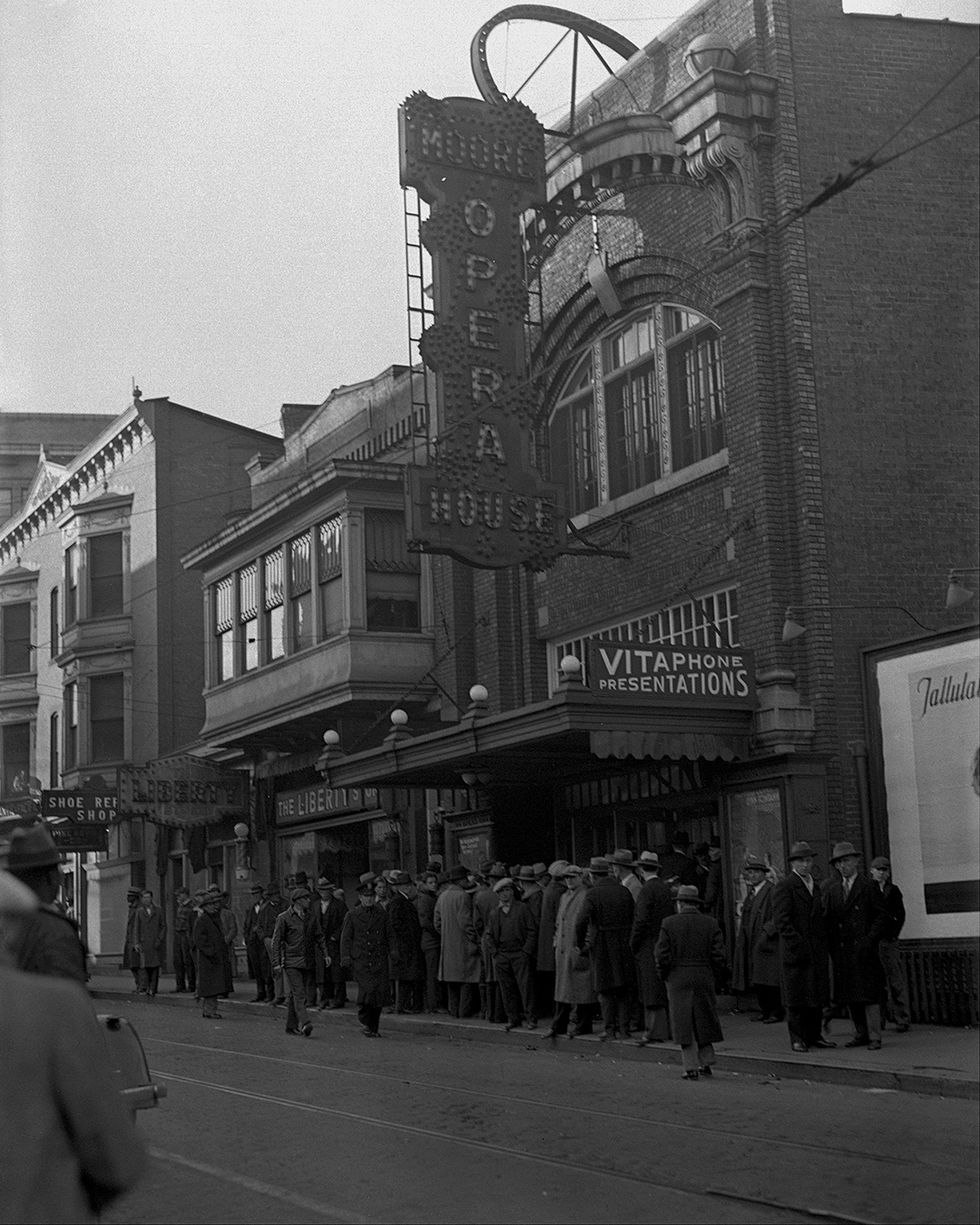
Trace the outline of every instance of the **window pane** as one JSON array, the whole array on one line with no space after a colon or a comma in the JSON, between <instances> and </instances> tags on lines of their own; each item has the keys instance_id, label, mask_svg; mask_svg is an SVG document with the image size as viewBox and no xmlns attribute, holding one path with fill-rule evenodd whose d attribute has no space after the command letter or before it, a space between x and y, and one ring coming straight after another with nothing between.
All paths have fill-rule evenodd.
<instances>
[{"instance_id":1,"label":"window pane","mask_svg":"<svg viewBox=\"0 0 980 1225\"><path fill-rule=\"evenodd\" d=\"M300 651L313 644L312 603L311 592L307 591L291 600L291 639L294 651Z\"/></svg>"},{"instance_id":2,"label":"window pane","mask_svg":"<svg viewBox=\"0 0 980 1225\"><path fill-rule=\"evenodd\" d=\"M91 759L92 763L122 759L124 755L123 673L101 676L94 676L89 680Z\"/></svg>"},{"instance_id":3,"label":"window pane","mask_svg":"<svg viewBox=\"0 0 980 1225\"><path fill-rule=\"evenodd\" d=\"M652 363L610 384L606 390L606 410L610 496L615 497L656 480L660 475L660 448L655 393L655 367Z\"/></svg>"},{"instance_id":4,"label":"window pane","mask_svg":"<svg viewBox=\"0 0 980 1225\"><path fill-rule=\"evenodd\" d=\"M253 563L238 572L239 600L239 620L243 645L244 671L257 669L259 660L257 593L257 563Z\"/></svg>"},{"instance_id":5,"label":"window pane","mask_svg":"<svg viewBox=\"0 0 980 1225\"><path fill-rule=\"evenodd\" d=\"M60 726L59 715L56 711L50 715L49 726L49 788L57 788L60 780Z\"/></svg>"},{"instance_id":6,"label":"window pane","mask_svg":"<svg viewBox=\"0 0 980 1225\"><path fill-rule=\"evenodd\" d=\"M344 625L343 578L338 576L327 582L321 582L319 590L320 594L320 625L321 639L325 639L342 632Z\"/></svg>"},{"instance_id":7,"label":"window pane","mask_svg":"<svg viewBox=\"0 0 980 1225\"><path fill-rule=\"evenodd\" d=\"M393 511L369 510L365 512L365 547L367 626L368 630L419 629L419 555L408 552L404 514Z\"/></svg>"},{"instance_id":8,"label":"window pane","mask_svg":"<svg viewBox=\"0 0 980 1225\"><path fill-rule=\"evenodd\" d=\"M120 614L123 610L122 539L121 532L88 538L88 549L90 605L89 614L94 617Z\"/></svg>"},{"instance_id":9,"label":"window pane","mask_svg":"<svg viewBox=\"0 0 980 1225\"><path fill-rule=\"evenodd\" d=\"M216 684L234 677L234 593L233 576L228 576L214 585L213 601L214 619Z\"/></svg>"},{"instance_id":10,"label":"window pane","mask_svg":"<svg viewBox=\"0 0 980 1225\"><path fill-rule=\"evenodd\" d=\"M28 794L30 769L30 723L26 722L3 726L0 741L0 754L2 754L2 796L6 799L26 798Z\"/></svg>"},{"instance_id":11,"label":"window pane","mask_svg":"<svg viewBox=\"0 0 980 1225\"><path fill-rule=\"evenodd\" d=\"M311 585L311 564L310 533L306 532L301 536L291 541L289 546L290 568L290 589L291 595L297 595L309 590Z\"/></svg>"},{"instance_id":12,"label":"window pane","mask_svg":"<svg viewBox=\"0 0 980 1225\"><path fill-rule=\"evenodd\" d=\"M672 464L676 471L722 450L725 444L723 391L718 340L714 328L705 328L673 345L668 351L668 379L670 408Z\"/></svg>"},{"instance_id":13,"label":"window pane","mask_svg":"<svg viewBox=\"0 0 980 1225\"><path fill-rule=\"evenodd\" d=\"M318 526L318 575L321 582L331 580L342 572L343 521L340 516L336 516Z\"/></svg>"},{"instance_id":14,"label":"window pane","mask_svg":"<svg viewBox=\"0 0 980 1225\"><path fill-rule=\"evenodd\" d=\"M49 604L49 654L52 659L60 652L59 589L55 587L50 591Z\"/></svg>"},{"instance_id":15,"label":"window pane","mask_svg":"<svg viewBox=\"0 0 980 1225\"><path fill-rule=\"evenodd\" d=\"M0 613L0 675L10 675L31 672L32 650L30 638L31 622L31 604L27 602L2 606Z\"/></svg>"},{"instance_id":16,"label":"window pane","mask_svg":"<svg viewBox=\"0 0 980 1225\"><path fill-rule=\"evenodd\" d=\"M70 626L76 624L78 612L77 597L79 577L79 549L77 545L72 545L65 551L65 587L66 591L65 618L66 625Z\"/></svg>"},{"instance_id":17,"label":"window pane","mask_svg":"<svg viewBox=\"0 0 980 1225\"><path fill-rule=\"evenodd\" d=\"M69 770L75 767L77 763L78 728L78 716L77 685L73 683L66 686L64 692L65 747L65 768Z\"/></svg>"}]
</instances>

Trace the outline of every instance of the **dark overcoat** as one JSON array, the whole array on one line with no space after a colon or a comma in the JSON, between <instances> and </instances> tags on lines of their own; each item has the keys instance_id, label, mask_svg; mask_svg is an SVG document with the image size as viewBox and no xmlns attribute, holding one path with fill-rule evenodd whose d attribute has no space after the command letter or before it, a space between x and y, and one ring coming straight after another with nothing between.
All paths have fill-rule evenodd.
<instances>
[{"instance_id":1,"label":"dark overcoat","mask_svg":"<svg viewBox=\"0 0 980 1225\"><path fill-rule=\"evenodd\" d=\"M226 947L224 934L219 918L203 911L195 921L193 932L193 944L198 953L198 966L197 991L202 998L217 997L226 991Z\"/></svg>"},{"instance_id":2,"label":"dark overcoat","mask_svg":"<svg viewBox=\"0 0 980 1225\"><path fill-rule=\"evenodd\" d=\"M166 924L164 914L160 907L152 905L148 911L141 905L137 910L134 920L132 936L133 944L139 948L138 968L159 968L162 963L166 933Z\"/></svg>"},{"instance_id":3,"label":"dark overcoat","mask_svg":"<svg viewBox=\"0 0 980 1225\"><path fill-rule=\"evenodd\" d=\"M28 973L48 975L73 979L84 986L88 977L85 950L79 938L76 925L53 904L42 904L39 909L21 918L18 935L12 951L17 968Z\"/></svg>"},{"instance_id":4,"label":"dark overcoat","mask_svg":"<svg viewBox=\"0 0 980 1225\"><path fill-rule=\"evenodd\" d=\"M814 880L812 896L800 875L792 871L774 886L772 904L772 919L779 936L780 982L782 1001L787 1008L825 1007L830 1001L829 954L823 900L818 882Z\"/></svg>"},{"instance_id":5,"label":"dark overcoat","mask_svg":"<svg viewBox=\"0 0 980 1225\"><path fill-rule=\"evenodd\" d=\"M643 884L636 901L630 942L636 966L639 999L645 1008L666 1007L668 1002L666 986L661 977L656 964L655 951L663 920L674 914L674 907L669 888L658 878L654 877Z\"/></svg>"},{"instance_id":6,"label":"dark overcoat","mask_svg":"<svg viewBox=\"0 0 980 1225\"><path fill-rule=\"evenodd\" d=\"M415 980L423 976L423 960L421 952L421 927L417 910L414 903L396 890L391 898L387 911L390 933L390 977L395 980Z\"/></svg>"},{"instance_id":7,"label":"dark overcoat","mask_svg":"<svg viewBox=\"0 0 980 1225\"><path fill-rule=\"evenodd\" d=\"M733 968L733 986L735 990L747 992L759 986L778 987L780 982L779 936L773 917L774 885L766 879L757 892L750 893L743 904L735 949L735 962Z\"/></svg>"},{"instance_id":8,"label":"dark overcoat","mask_svg":"<svg viewBox=\"0 0 980 1225\"><path fill-rule=\"evenodd\" d=\"M341 966L349 969L359 988L358 1004L381 1008L388 1003L389 982L390 930L387 911L376 903L371 908L358 905L346 915L341 935L340 950Z\"/></svg>"},{"instance_id":9,"label":"dark overcoat","mask_svg":"<svg viewBox=\"0 0 980 1225\"><path fill-rule=\"evenodd\" d=\"M684 911L667 917L663 921L655 950L657 967L667 986L671 1026L674 1039L682 1047L694 1042L700 1046L724 1040L717 1011L715 984L725 977L727 969L723 935L719 925L713 917L696 911Z\"/></svg>"},{"instance_id":10,"label":"dark overcoat","mask_svg":"<svg viewBox=\"0 0 980 1225\"><path fill-rule=\"evenodd\" d=\"M598 992L605 992L631 986L634 981L635 972L630 942L634 911L632 894L616 880L609 877L599 877L588 890L576 924L575 936L577 946L590 952L593 988Z\"/></svg>"},{"instance_id":11,"label":"dark overcoat","mask_svg":"<svg viewBox=\"0 0 980 1225\"><path fill-rule=\"evenodd\" d=\"M890 921L882 893L876 884L858 873L845 901L843 881L837 880L828 888L825 898L829 946L834 969L834 999L843 1004L865 1004L882 1002L886 989L885 978L878 951L879 940L888 929Z\"/></svg>"}]
</instances>

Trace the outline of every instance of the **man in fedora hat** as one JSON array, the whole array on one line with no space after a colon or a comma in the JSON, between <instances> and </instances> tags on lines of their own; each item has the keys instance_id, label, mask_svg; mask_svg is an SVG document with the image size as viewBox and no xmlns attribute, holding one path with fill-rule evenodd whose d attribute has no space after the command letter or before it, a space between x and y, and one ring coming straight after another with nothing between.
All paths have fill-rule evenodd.
<instances>
[{"instance_id":1,"label":"man in fedora hat","mask_svg":"<svg viewBox=\"0 0 980 1225\"><path fill-rule=\"evenodd\" d=\"M11 875L29 888L38 900L38 907L20 923L19 935L13 952L17 968L28 973L51 975L72 979L85 986L88 976L85 951L74 924L55 903L62 883L60 854L47 827L38 823L27 827L16 827L11 834L6 866Z\"/></svg>"},{"instance_id":2,"label":"man in fedora hat","mask_svg":"<svg viewBox=\"0 0 980 1225\"><path fill-rule=\"evenodd\" d=\"M698 864L689 854L690 838L683 829L676 829L671 834L670 843L671 847L670 851L660 856L661 878L668 887L675 891L679 884L697 884Z\"/></svg>"},{"instance_id":3,"label":"man in fedora hat","mask_svg":"<svg viewBox=\"0 0 980 1225\"><path fill-rule=\"evenodd\" d=\"M222 897L219 889L212 884L201 898L202 911L194 925L192 936L198 959L197 966L197 988L202 1004L202 1019L220 1020L221 1016L217 1009L217 1002L225 987L225 943L219 915Z\"/></svg>"},{"instance_id":4,"label":"man in fedora hat","mask_svg":"<svg viewBox=\"0 0 980 1225\"><path fill-rule=\"evenodd\" d=\"M715 987L727 974L727 965L721 928L714 918L701 912L701 899L696 885L678 885L675 901L676 913L663 919L655 951L657 967L667 986L671 1021L674 1037L681 1049L684 1080L697 1080L701 1075L711 1076L714 1059L714 1043L723 1040L717 1009Z\"/></svg>"},{"instance_id":5,"label":"man in fedora hat","mask_svg":"<svg viewBox=\"0 0 980 1225\"><path fill-rule=\"evenodd\" d=\"M282 897L278 883L273 881L264 889L263 906L256 923L257 935L261 937L266 951L270 976L266 984L266 1001L273 1006L281 1006L286 1004L284 979L280 970L273 960L272 951L272 938L278 917L288 905Z\"/></svg>"},{"instance_id":6,"label":"man in fedora hat","mask_svg":"<svg viewBox=\"0 0 980 1225\"><path fill-rule=\"evenodd\" d=\"M828 939L835 977L835 999L847 1006L854 1026L854 1035L844 1046L879 1050L881 1046L881 1002L885 996L886 986L878 949L879 941L888 928L889 921L881 891L859 871L860 854L850 841L841 841L834 845L831 862L840 875L827 889L825 901L828 925Z\"/></svg>"},{"instance_id":7,"label":"man in fedora hat","mask_svg":"<svg viewBox=\"0 0 980 1225\"><path fill-rule=\"evenodd\" d=\"M593 882L587 892L576 926L576 947L589 952L594 987L602 1010L603 1028L599 1041L606 1041L629 1033L629 995L635 974L630 938L634 913L634 905L631 893L610 876L608 860L603 857L595 857L590 860L589 871Z\"/></svg>"},{"instance_id":8,"label":"man in fedora hat","mask_svg":"<svg viewBox=\"0 0 980 1225\"><path fill-rule=\"evenodd\" d=\"M137 958L140 972L138 992L152 998L156 996L165 945L166 930L165 917L161 908L155 904L152 891L147 889L142 891L133 926L132 938L134 952Z\"/></svg>"},{"instance_id":9,"label":"man in fedora hat","mask_svg":"<svg viewBox=\"0 0 980 1225\"><path fill-rule=\"evenodd\" d=\"M358 985L358 1018L364 1036L378 1037L380 1020L389 993L389 958L391 949L389 915L379 903L375 885L378 878L370 871L360 876L357 888L359 904L345 916L340 943L341 962Z\"/></svg>"},{"instance_id":10,"label":"man in fedora hat","mask_svg":"<svg viewBox=\"0 0 980 1225\"><path fill-rule=\"evenodd\" d=\"M174 907L174 943L173 950L174 972L176 980L175 993L196 993L196 972L191 935L194 922L196 918L190 892L186 886L180 886L175 890ZM260 895L262 887L257 887Z\"/></svg>"},{"instance_id":11,"label":"man in fedora hat","mask_svg":"<svg viewBox=\"0 0 980 1225\"><path fill-rule=\"evenodd\" d=\"M423 959L421 949L421 927L414 901L416 889L410 873L401 869L394 869L389 876L392 893L387 910L391 945L390 968L391 979L394 984L394 1004L396 1013L419 1013L422 1009Z\"/></svg>"},{"instance_id":12,"label":"man in fedora hat","mask_svg":"<svg viewBox=\"0 0 980 1225\"><path fill-rule=\"evenodd\" d=\"M669 1037L667 989L656 965L655 951L663 920L675 912L669 888L660 880L659 856L655 852L643 851L633 865L642 881L635 908L630 944L635 963L639 1001L644 1010L644 1032L635 1045L641 1046L664 1041Z\"/></svg>"},{"instance_id":13,"label":"man in fedora hat","mask_svg":"<svg viewBox=\"0 0 980 1225\"><path fill-rule=\"evenodd\" d=\"M466 887L469 880L469 872L463 865L455 865L448 874L448 886L437 898L433 916L434 926L440 937L440 954L439 979L446 983L449 1015L456 1017L465 1017L473 1014L478 1008L478 986L480 979L480 948L474 921L472 894Z\"/></svg>"},{"instance_id":14,"label":"man in fedora hat","mask_svg":"<svg viewBox=\"0 0 980 1225\"><path fill-rule=\"evenodd\" d=\"M256 883L250 887L250 901L244 915L243 926L243 938L245 945L249 972L256 985L256 995L249 1003L254 1004L267 1002L266 986L271 976L269 970L267 954L259 927L263 904L263 885Z\"/></svg>"},{"instance_id":15,"label":"man in fedora hat","mask_svg":"<svg viewBox=\"0 0 980 1225\"><path fill-rule=\"evenodd\" d=\"M342 1009L346 1002L346 974L340 963L340 938L348 907L343 891L333 882L325 877L319 877L317 883L318 899L313 902L312 911L323 935L328 961L318 955L317 976L320 992L320 1011Z\"/></svg>"},{"instance_id":16,"label":"man in fedora hat","mask_svg":"<svg viewBox=\"0 0 980 1225\"><path fill-rule=\"evenodd\" d=\"M780 985L792 1050L803 1054L811 1048L831 1048L837 1045L821 1036L822 1012L830 1000L828 942L824 907L820 889L812 875L814 852L806 841L792 843L788 856L790 872L776 884L773 895L772 920L779 935Z\"/></svg>"},{"instance_id":17,"label":"man in fedora hat","mask_svg":"<svg viewBox=\"0 0 980 1225\"><path fill-rule=\"evenodd\" d=\"M134 950L133 932L140 901L141 893L140 889L134 887L127 890L127 919L122 956L122 968L129 969L132 975L134 988L138 989L140 974L138 953ZM196 916L191 917L191 927Z\"/></svg>"},{"instance_id":18,"label":"man in fedora hat","mask_svg":"<svg viewBox=\"0 0 980 1225\"><path fill-rule=\"evenodd\" d=\"M444 1013L443 1000L443 988L438 978L439 970L441 939L434 923L434 913L437 900L440 870L432 870L431 865L418 878L418 890L415 903L419 918L421 933L421 948L424 965L424 1008L429 1013Z\"/></svg>"},{"instance_id":19,"label":"man in fedora hat","mask_svg":"<svg viewBox=\"0 0 980 1225\"><path fill-rule=\"evenodd\" d=\"M772 913L774 887L768 876L768 864L751 853L742 864L742 876L746 886L746 895L742 904L736 941L733 971L733 988L739 994L755 993L761 1014L750 1019L768 1024L781 1022L785 1016L779 985L779 939Z\"/></svg>"},{"instance_id":20,"label":"man in fedora hat","mask_svg":"<svg viewBox=\"0 0 980 1225\"><path fill-rule=\"evenodd\" d=\"M313 973L315 955L327 957L322 931L318 924L310 922L308 916L311 894L307 886L297 886L290 892L290 905L277 918L272 940L272 963L281 969L285 986L287 1005L285 1032L310 1037L313 1029L307 1008L309 1000L309 980Z\"/></svg>"}]
</instances>

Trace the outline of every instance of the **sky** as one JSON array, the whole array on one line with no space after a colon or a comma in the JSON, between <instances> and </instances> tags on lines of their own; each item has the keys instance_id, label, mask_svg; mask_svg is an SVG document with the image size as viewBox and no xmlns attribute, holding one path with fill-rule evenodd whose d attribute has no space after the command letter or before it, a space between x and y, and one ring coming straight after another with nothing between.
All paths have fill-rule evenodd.
<instances>
[{"instance_id":1,"label":"sky","mask_svg":"<svg viewBox=\"0 0 980 1225\"><path fill-rule=\"evenodd\" d=\"M130 404L134 379L145 397L164 396L195 409L276 434L283 402L320 403L338 386L357 383L409 358L402 189L398 179L397 108L410 93L478 96L469 65L469 43L482 25L507 6L507 0L366 0L341 6L330 0L3 0L0 4L0 434L3 411L120 413ZM489 43L490 66L504 92L512 93L562 34L559 28L516 21L493 30ZM681 0L570 0L564 6L603 22L643 47L693 5ZM977 22L980 0L846 0L845 9ZM546 124L566 108L569 39L521 96ZM607 73L584 55L579 80L586 89Z\"/></svg>"}]
</instances>

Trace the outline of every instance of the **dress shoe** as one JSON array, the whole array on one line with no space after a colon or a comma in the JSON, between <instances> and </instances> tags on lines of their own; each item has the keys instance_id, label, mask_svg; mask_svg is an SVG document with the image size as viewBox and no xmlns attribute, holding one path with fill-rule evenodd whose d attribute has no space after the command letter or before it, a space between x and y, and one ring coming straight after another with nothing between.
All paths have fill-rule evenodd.
<instances>
[{"instance_id":1,"label":"dress shoe","mask_svg":"<svg viewBox=\"0 0 980 1225\"><path fill-rule=\"evenodd\" d=\"M275 1006L284 1006L286 1003L286 997L275 997L271 1003Z\"/></svg>"},{"instance_id":2,"label":"dress shoe","mask_svg":"<svg viewBox=\"0 0 980 1225\"><path fill-rule=\"evenodd\" d=\"M527 1030L533 1030L537 1028L538 1023L536 1019L533 1018L527 1021Z\"/></svg>"},{"instance_id":3,"label":"dress shoe","mask_svg":"<svg viewBox=\"0 0 980 1225\"><path fill-rule=\"evenodd\" d=\"M286 1027L285 1034L297 1036L300 1034L300 1030L295 1027Z\"/></svg>"},{"instance_id":4,"label":"dress shoe","mask_svg":"<svg viewBox=\"0 0 980 1225\"><path fill-rule=\"evenodd\" d=\"M811 1043L810 1046L817 1049L836 1049L837 1043L822 1038Z\"/></svg>"},{"instance_id":5,"label":"dress shoe","mask_svg":"<svg viewBox=\"0 0 980 1225\"><path fill-rule=\"evenodd\" d=\"M698 1070L692 1070L694 1069L682 1072L681 1079L695 1081L699 1079L699 1074Z\"/></svg>"},{"instance_id":6,"label":"dress shoe","mask_svg":"<svg viewBox=\"0 0 980 1225\"><path fill-rule=\"evenodd\" d=\"M373 1038L377 1038L379 1035L377 1030L370 1029L370 1028L363 1025L361 1031L364 1036Z\"/></svg>"},{"instance_id":7,"label":"dress shoe","mask_svg":"<svg viewBox=\"0 0 980 1225\"><path fill-rule=\"evenodd\" d=\"M771 1024L775 1024L780 1022L781 1018L774 1016L768 1016L763 1018L762 1019L762 1023L767 1025Z\"/></svg>"},{"instance_id":8,"label":"dress shoe","mask_svg":"<svg viewBox=\"0 0 980 1225\"><path fill-rule=\"evenodd\" d=\"M909 1031L910 1027L909 1023L902 1023L895 1026L895 1033L905 1033Z\"/></svg>"},{"instance_id":9,"label":"dress shoe","mask_svg":"<svg viewBox=\"0 0 980 1225\"><path fill-rule=\"evenodd\" d=\"M807 1045L798 1041L796 1041L791 1044L792 1051L796 1053L807 1053L809 1049Z\"/></svg>"},{"instance_id":10,"label":"dress shoe","mask_svg":"<svg viewBox=\"0 0 980 1225\"><path fill-rule=\"evenodd\" d=\"M266 1002L266 997L263 995L256 997L248 1002L251 1004L257 1004Z\"/></svg>"},{"instance_id":11,"label":"dress shoe","mask_svg":"<svg viewBox=\"0 0 980 1225\"><path fill-rule=\"evenodd\" d=\"M702 1065L699 1069L700 1075L704 1077L709 1077L713 1076L713 1071L711 1065Z\"/></svg>"},{"instance_id":12,"label":"dress shoe","mask_svg":"<svg viewBox=\"0 0 980 1225\"><path fill-rule=\"evenodd\" d=\"M758 1015L754 1015L749 1018L750 1022L758 1023L759 1022L766 1023L771 1019L766 1015L760 1014Z\"/></svg>"},{"instance_id":13,"label":"dress shoe","mask_svg":"<svg viewBox=\"0 0 980 1225\"><path fill-rule=\"evenodd\" d=\"M508 1021L505 1025L505 1032L510 1032L516 1028L520 1028L521 1022L517 1021Z\"/></svg>"},{"instance_id":14,"label":"dress shoe","mask_svg":"<svg viewBox=\"0 0 980 1225\"><path fill-rule=\"evenodd\" d=\"M214 1020L218 1020L222 1019L222 1014L216 1012L214 1013L202 1014L204 1019Z\"/></svg>"},{"instance_id":15,"label":"dress shoe","mask_svg":"<svg viewBox=\"0 0 980 1225\"><path fill-rule=\"evenodd\" d=\"M882 1046L881 1040L875 1039L871 1039L867 1044L867 1049L875 1051L880 1050Z\"/></svg>"},{"instance_id":16,"label":"dress shoe","mask_svg":"<svg viewBox=\"0 0 980 1225\"><path fill-rule=\"evenodd\" d=\"M866 1037L860 1036L856 1036L845 1042L845 1048L854 1048L867 1046L870 1040Z\"/></svg>"},{"instance_id":17,"label":"dress shoe","mask_svg":"<svg viewBox=\"0 0 980 1225\"><path fill-rule=\"evenodd\" d=\"M313 1032L313 1027L311 1023L307 1022L301 1026L301 1033L307 1038L311 1036Z\"/></svg>"}]
</instances>

